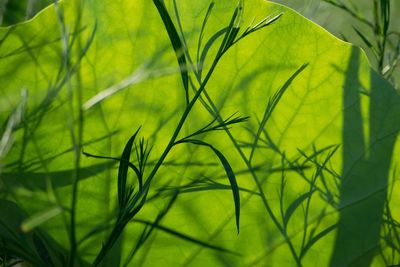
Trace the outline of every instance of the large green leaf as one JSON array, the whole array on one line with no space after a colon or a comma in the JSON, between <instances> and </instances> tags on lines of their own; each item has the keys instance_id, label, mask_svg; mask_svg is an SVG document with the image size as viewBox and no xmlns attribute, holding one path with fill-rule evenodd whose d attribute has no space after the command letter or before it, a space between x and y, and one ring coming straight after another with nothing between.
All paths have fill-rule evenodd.
<instances>
[{"instance_id":1,"label":"large green leaf","mask_svg":"<svg viewBox=\"0 0 400 267\"><path fill-rule=\"evenodd\" d=\"M118 159L131 135L141 126L140 134L153 146L144 173L146 179L162 155L187 105L186 71L191 74L189 80L197 90L209 70L225 36L234 31L236 37L261 21L271 24L240 40L222 56L199 101L193 107L178 137L184 138L216 118L223 121L234 113L251 117L248 121L195 137L217 149L235 174L240 197L240 235L237 234L231 187L213 151L192 146L174 146L153 178L145 205L127 226L104 262L105 266L123 264L134 255L128 266L296 266L330 266L398 264L390 256L398 245L396 239L399 189L396 185L399 147L396 143L400 122L400 99L397 92L383 79L372 70L363 52L350 44L340 41L318 26L287 8L259 0L245 1L243 15L237 8L233 26L227 29L237 4L227 0L215 2L166 1L162 13L149 1L73 0L51 6L30 22L0 30L0 119L4 130L9 115L18 107L24 87L29 91L24 118L12 131L13 144L2 164L0 183L0 198L14 201L33 218L55 206L65 209L61 215L42 220L40 226L68 251L76 249L69 240L77 241L77 256L92 263L110 232L118 215L118 170L113 163L98 157L84 157L81 150L91 154ZM137 180L133 172L127 172L125 183L138 191ZM201 67L201 75L193 75L192 68L177 64L177 55L179 63ZM175 25L173 33L164 30L166 21ZM160 18L166 11L170 14L168 20ZM163 211L170 198L173 204ZM9 235L1 229L1 239ZM181 39L171 43L178 33ZM178 51L187 44L188 51ZM71 227L71 213L76 225ZM138 164L132 154L131 163ZM196 92L189 90L189 99Z\"/></svg>"}]
</instances>

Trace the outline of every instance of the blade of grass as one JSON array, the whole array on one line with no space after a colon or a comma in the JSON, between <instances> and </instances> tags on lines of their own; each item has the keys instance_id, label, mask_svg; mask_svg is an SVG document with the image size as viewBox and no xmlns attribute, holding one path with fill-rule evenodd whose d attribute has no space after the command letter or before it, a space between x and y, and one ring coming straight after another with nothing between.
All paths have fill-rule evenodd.
<instances>
[{"instance_id":1,"label":"blade of grass","mask_svg":"<svg viewBox=\"0 0 400 267\"><path fill-rule=\"evenodd\" d=\"M200 59L198 61L198 73L199 79L201 82L202 72L202 71L204 67L204 63L208 53L211 48L216 41L227 32L228 28L226 28L226 27L222 29L213 34L207 42L204 47L201 53Z\"/></svg>"},{"instance_id":2,"label":"blade of grass","mask_svg":"<svg viewBox=\"0 0 400 267\"><path fill-rule=\"evenodd\" d=\"M269 16L260 21L255 25L254 26L250 25L243 33L235 42L235 43L242 39L248 35L252 33L270 25L279 19L283 14L284 13L280 13L278 14L273 16Z\"/></svg>"},{"instance_id":3,"label":"blade of grass","mask_svg":"<svg viewBox=\"0 0 400 267\"><path fill-rule=\"evenodd\" d=\"M28 95L28 94L27 90L23 90L21 94L22 94L22 98L21 101L18 106L12 113L9 117L6 124L1 128L5 129L0 137L0 172L2 167L1 164L2 160L6 155L11 148L13 141L13 134L14 130L18 127L22 120L25 112Z\"/></svg>"},{"instance_id":4,"label":"blade of grass","mask_svg":"<svg viewBox=\"0 0 400 267\"><path fill-rule=\"evenodd\" d=\"M241 24L242 24L244 9L244 4L243 0L239 0L239 2L237 8L236 7L237 13L235 17L234 15L234 18L232 26L230 28L230 32L226 41L226 46L225 50L226 50L234 43L237 36L239 32Z\"/></svg>"},{"instance_id":5,"label":"blade of grass","mask_svg":"<svg viewBox=\"0 0 400 267\"><path fill-rule=\"evenodd\" d=\"M139 170L134 164L129 161L125 161L128 165L135 173L138 179L139 186L139 190L141 190L143 182L142 179L142 177ZM116 161L120 162L124 160L123 159L114 157L104 156L95 155L82 151L82 152L85 156L94 158L103 159L107 159Z\"/></svg>"},{"instance_id":6,"label":"blade of grass","mask_svg":"<svg viewBox=\"0 0 400 267\"><path fill-rule=\"evenodd\" d=\"M303 194L302 194L291 203L287 209L284 215L284 219L283 217L284 223L286 225L288 225L288 223L291 217L296 210L305 200L309 199L316 190L317 189L313 189L313 190L307 192Z\"/></svg>"},{"instance_id":7,"label":"blade of grass","mask_svg":"<svg viewBox=\"0 0 400 267\"><path fill-rule=\"evenodd\" d=\"M127 199L127 189L126 191L127 176L130 158L131 150L134 143L136 137L140 129L140 126L137 130L131 137L126 144L122 154L121 157L118 174L118 200L119 206L121 209L126 205Z\"/></svg>"},{"instance_id":8,"label":"blade of grass","mask_svg":"<svg viewBox=\"0 0 400 267\"><path fill-rule=\"evenodd\" d=\"M353 25L353 28L357 34L367 46L367 47L371 49L376 57L380 56L377 54L379 54L375 47L374 46L362 32L355 27Z\"/></svg>"},{"instance_id":9,"label":"blade of grass","mask_svg":"<svg viewBox=\"0 0 400 267\"><path fill-rule=\"evenodd\" d=\"M235 209L235 213L237 232L239 233L240 210L240 199L239 190L235 175L228 161L225 157L220 151L210 144L206 143L206 142L195 139L185 139L178 141L175 143L176 145L182 143L187 143L204 146L209 147L216 155L219 159L225 170L226 174L228 177L231 187L234 200Z\"/></svg>"},{"instance_id":10,"label":"blade of grass","mask_svg":"<svg viewBox=\"0 0 400 267\"><path fill-rule=\"evenodd\" d=\"M159 189L160 192L167 192L173 190L179 189L179 190L181 194L186 193L215 190L231 190L231 186L216 182L206 177L202 179L204 180L195 180L188 184L180 186L172 187L172 186ZM240 191L255 195L259 195L259 193L246 188L240 187L238 187L239 191Z\"/></svg>"},{"instance_id":11,"label":"blade of grass","mask_svg":"<svg viewBox=\"0 0 400 267\"><path fill-rule=\"evenodd\" d=\"M63 208L59 206L56 206L51 208L44 211L38 213L28 218L22 222L21 226L21 230L24 232L28 232L32 230L38 226L44 223L63 212Z\"/></svg>"},{"instance_id":12,"label":"blade of grass","mask_svg":"<svg viewBox=\"0 0 400 267\"><path fill-rule=\"evenodd\" d=\"M152 0L155 5L163 22L174 50L178 61L181 72L181 75L185 92L186 104L189 105L189 87L188 68L184 51L183 45L177 31L169 14L162 0Z\"/></svg>"},{"instance_id":13,"label":"blade of grass","mask_svg":"<svg viewBox=\"0 0 400 267\"><path fill-rule=\"evenodd\" d=\"M183 29L179 13L178 9L177 0L173 0L172 2L174 11L175 17L177 23L177 27L178 35L180 35L182 44L183 46L183 51L186 57L189 66L193 67L194 65L189 52L188 47Z\"/></svg>"},{"instance_id":14,"label":"blade of grass","mask_svg":"<svg viewBox=\"0 0 400 267\"><path fill-rule=\"evenodd\" d=\"M134 219L131 221L151 226L166 233L170 234L179 238L187 241L201 246L204 247L218 251L238 255L238 253L218 246L212 245L206 242L196 239L185 234L179 232L170 228L165 227L158 224L155 224L149 221L144 220L140 219Z\"/></svg>"},{"instance_id":15,"label":"blade of grass","mask_svg":"<svg viewBox=\"0 0 400 267\"><path fill-rule=\"evenodd\" d=\"M199 36L197 50L197 54L196 56L198 69L196 70L199 72L200 53L201 46L204 34L205 27L206 25L213 8L215 4L214 2L211 2L209 6L202 24Z\"/></svg>"},{"instance_id":16,"label":"blade of grass","mask_svg":"<svg viewBox=\"0 0 400 267\"><path fill-rule=\"evenodd\" d=\"M338 226L335 224L327 228L320 232L312 238L311 238L307 244L303 249L301 252L300 258L302 258L313 245L319 240L328 234Z\"/></svg>"},{"instance_id":17,"label":"blade of grass","mask_svg":"<svg viewBox=\"0 0 400 267\"><path fill-rule=\"evenodd\" d=\"M220 58L233 44L237 36L240 29L240 25L241 25L244 8L243 0L239 0L238 4L235 9L234 13L228 26L227 31L222 42L219 50L216 57Z\"/></svg>"},{"instance_id":18,"label":"blade of grass","mask_svg":"<svg viewBox=\"0 0 400 267\"><path fill-rule=\"evenodd\" d=\"M118 83L108 88L103 90L92 97L83 104L82 109L86 111L99 103L121 91L128 87L139 83L151 77L151 73L150 72L146 70L147 66L142 66L132 74L125 79Z\"/></svg>"},{"instance_id":19,"label":"blade of grass","mask_svg":"<svg viewBox=\"0 0 400 267\"><path fill-rule=\"evenodd\" d=\"M269 100L261 122L259 126L255 137L254 140L253 146L249 157L249 161L251 162L259 140L261 134L265 126L272 114L283 95L290 86L295 79L308 65L309 64L304 64L291 75L286 81L283 85Z\"/></svg>"}]
</instances>

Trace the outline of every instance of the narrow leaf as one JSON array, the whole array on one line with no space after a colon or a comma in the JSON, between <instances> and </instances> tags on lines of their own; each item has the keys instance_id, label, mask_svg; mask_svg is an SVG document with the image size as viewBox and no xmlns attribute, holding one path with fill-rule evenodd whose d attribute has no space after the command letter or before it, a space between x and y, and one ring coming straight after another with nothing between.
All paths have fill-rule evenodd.
<instances>
[{"instance_id":1,"label":"narrow leaf","mask_svg":"<svg viewBox=\"0 0 400 267\"><path fill-rule=\"evenodd\" d=\"M87 101L82 106L83 110L87 110L98 104L104 100L109 98L128 87L139 83L145 80L150 78L154 74L148 71L147 68L149 66L142 66L137 70L126 78L120 82L105 89L101 91Z\"/></svg>"},{"instance_id":2,"label":"narrow leaf","mask_svg":"<svg viewBox=\"0 0 400 267\"><path fill-rule=\"evenodd\" d=\"M199 66L200 54L200 50L204 34L205 27L207 23L208 19L215 4L214 2L211 2L209 6L204 19L202 25L199 36L198 44L197 49L197 63Z\"/></svg>"},{"instance_id":3,"label":"narrow leaf","mask_svg":"<svg viewBox=\"0 0 400 267\"><path fill-rule=\"evenodd\" d=\"M207 42L204 47L201 54L198 64L198 71L200 79L201 79L202 73L202 71L204 67L204 63L207 55L209 51L215 42L222 36L227 32L228 28L224 28L214 33Z\"/></svg>"},{"instance_id":4,"label":"narrow leaf","mask_svg":"<svg viewBox=\"0 0 400 267\"><path fill-rule=\"evenodd\" d=\"M185 139L177 142L174 144L185 143L189 143L197 145L205 146L211 148L215 154L216 154L223 166L228 177L231 187L233 195L234 200L235 210L236 223L238 234L239 232L240 208L240 201L239 188L236 179L235 175L228 161L222 153L210 144L206 143L206 142L194 139Z\"/></svg>"},{"instance_id":5,"label":"narrow leaf","mask_svg":"<svg viewBox=\"0 0 400 267\"><path fill-rule=\"evenodd\" d=\"M21 226L21 230L24 232L28 232L32 230L38 226L46 222L56 216L62 213L63 211L62 207L58 206L56 206L42 212L40 212L27 219L22 222Z\"/></svg>"},{"instance_id":6,"label":"narrow leaf","mask_svg":"<svg viewBox=\"0 0 400 267\"><path fill-rule=\"evenodd\" d=\"M226 33L222 42L218 53L217 56L220 57L225 53L234 42L235 39L239 31L243 14L243 0L239 0L239 2L233 14Z\"/></svg>"},{"instance_id":7,"label":"narrow leaf","mask_svg":"<svg viewBox=\"0 0 400 267\"><path fill-rule=\"evenodd\" d=\"M140 126L137 130L131 137L128 141L126 145L122 154L119 167L118 178L118 193L119 207L121 208L125 205L126 201L126 190L127 176L130 158L131 150L134 143L134 141L140 129Z\"/></svg>"},{"instance_id":8,"label":"narrow leaf","mask_svg":"<svg viewBox=\"0 0 400 267\"><path fill-rule=\"evenodd\" d=\"M240 0L236 9L237 10L237 14L234 21L233 26L231 29L231 32L227 41L227 45L226 49L227 49L234 43L236 38L238 34L242 23L244 10L244 4L243 0Z\"/></svg>"},{"instance_id":9,"label":"narrow leaf","mask_svg":"<svg viewBox=\"0 0 400 267\"><path fill-rule=\"evenodd\" d=\"M148 225L164 232L170 234L179 238L190 242L204 247L223 252L225 252L233 254L239 254L235 252L224 248L207 243L203 241L199 240L177 231L148 221L139 219L133 219L132 221Z\"/></svg>"},{"instance_id":10,"label":"narrow leaf","mask_svg":"<svg viewBox=\"0 0 400 267\"><path fill-rule=\"evenodd\" d=\"M258 143L260 136L265 126L272 114L280 100L283 95L292 83L297 76L308 66L308 64L304 64L291 75L282 86L270 99L267 106L263 116L263 118L258 128L257 133L255 137L251 153L250 154L250 161L251 161Z\"/></svg>"},{"instance_id":11,"label":"narrow leaf","mask_svg":"<svg viewBox=\"0 0 400 267\"><path fill-rule=\"evenodd\" d=\"M291 217L296 210L301 204L304 201L311 197L312 195L316 190L315 189L311 191L309 191L301 195L290 204L284 215L283 221L284 219L284 224L287 225Z\"/></svg>"},{"instance_id":12,"label":"narrow leaf","mask_svg":"<svg viewBox=\"0 0 400 267\"><path fill-rule=\"evenodd\" d=\"M83 154L88 157L103 159L107 159L116 161L121 162L122 160L121 158L105 156L96 155L92 154L82 151L82 155ZM130 161L126 161L126 162L130 168L134 171L139 181L139 188L141 188L142 182L140 172L138 168L132 163Z\"/></svg>"},{"instance_id":13,"label":"narrow leaf","mask_svg":"<svg viewBox=\"0 0 400 267\"><path fill-rule=\"evenodd\" d=\"M375 55L376 56L378 56L379 53L377 52L375 47L373 45L364 34L355 27L353 25L353 28L357 34L367 46L369 48L370 48Z\"/></svg>"},{"instance_id":14,"label":"narrow leaf","mask_svg":"<svg viewBox=\"0 0 400 267\"><path fill-rule=\"evenodd\" d=\"M265 18L258 23L253 27L255 31L256 30L257 30L272 24L273 23L279 19L283 14L284 13L280 13L276 15L271 17L269 16Z\"/></svg>"},{"instance_id":15,"label":"narrow leaf","mask_svg":"<svg viewBox=\"0 0 400 267\"><path fill-rule=\"evenodd\" d=\"M305 255L310 248L319 240L328 234L333 230L336 228L337 228L337 224L335 224L325 229L316 235L312 238L311 238L307 244L303 249L301 253L301 257Z\"/></svg>"},{"instance_id":16,"label":"narrow leaf","mask_svg":"<svg viewBox=\"0 0 400 267\"><path fill-rule=\"evenodd\" d=\"M171 18L162 0L152 0L157 9L163 22L174 50L180 67L183 84L185 91L186 103L189 103L189 90L188 92L189 87L188 68L181 40Z\"/></svg>"}]
</instances>

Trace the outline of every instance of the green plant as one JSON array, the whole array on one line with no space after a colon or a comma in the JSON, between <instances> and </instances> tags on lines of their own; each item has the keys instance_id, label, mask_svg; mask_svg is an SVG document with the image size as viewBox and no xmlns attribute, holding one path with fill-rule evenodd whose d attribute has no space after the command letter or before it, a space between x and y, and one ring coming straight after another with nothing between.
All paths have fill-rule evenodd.
<instances>
[{"instance_id":1,"label":"green plant","mask_svg":"<svg viewBox=\"0 0 400 267\"><path fill-rule=\"evenodd\" d=\"M383 0L363 1L319 0L309 1L306 7L303 3L281 0L275 0L289 5L311 19L323 24L329 30L344 40L357 44L365 49L374 67L388 80L397 88L398 86L399 74L398 70L400 45L399 32L396 26L398 24L397 11L399 7L397 1ZM335 20L338 15L342 17L340 22ZM338 11L332 10L332 7L336 8Z\"/></svg>"},{"instance_id":2,"label":"green plant","mask_svg":"<svg viewBox=\"0 0 400 267\"><path fill-rule=\"evenodd\" d=\"M373 56L374 56L377 68L382 75L387 79L395 83L393 75L396 68L398 67L400 58L400 33L394 29L391 19L392 12L391 7L391 0L377 0L373 1L373 20L371 21L365 17L363 13L359 11L356 5L342 3L341 1L329 0L323 0L326 2L347 12L361 24L365 25L370 32L369 36L373 36L371 38L361 32L362 31L355 26L353 26L354 30L361 39L366 47L371 51Z\"/></svg>"},{"instance_id":3,"label":"green plant","mask_svg":"<svg viewBox=\"0 0 400 267\"><path fill-rule=\"evenodd\" d=\"M110 236L104 244L93 264L95 266L99 265L102 260L115 243L128 222L132 220L141 209L146 202L147 196L150 189L151 182L156 175L158 170L165 160L171 149L180 144L190 144L207 147L211 149L219 159L227 174L232 189L235 206L236 227L239 233L240 201L238 187L234 173L229 163L223 154L216 148L212 145L196 138L202 135L224 129L234 124L244 122L247 118L237 117L231 117L222 121L220 116L216 117L209 123L198 130L180 139L177 139L191 110L196 103L203 92L218 63L225 53L236 43L248 35L257 31L269 25L278 19L280 15L272 18L268 17L246 28L244 32L239 34L241 28L243 12L243 1L240 1L235 10L228 26L222 30L224 32L222 42L208 72L203 80L201 78L200 70L195 71L196 76L200 85L199 88L193 88L195 93L190 99L189 90L189 81L188 70L204 64L204 62L197 62L191 66L188 66L186 57L190 58L187 48L179 35L163 2L158 0L153 1L162 19L179 63L185 94L185 100L186 106L173 134L164 151L150 172L146 180L144 173L150 152L143 138L135 145L137 166L129 162L131 150L139 130L131 137L125 147L120 160L118 180L118 199L119 207L118 216ZM133 186L127 187L127 173L129 166L134 171L138 180L139 187L137 193ZM202 30L204 30L209 13L207 13ZM208 7L208 12L212 10L214 3ZM220 119L219 123L214 124L218 117Z\"/></svg>"},{"instance_id":4,"label":"green plant","mask_svg":"<svg viewBox=\"0 0 400 267\"><path fill-rule=\"evenodd\" d=\"M16 258L34 266L150 266L175 265L252 266L269 264L273 266L332 266L397 264L399 257L398 223L396 155L400 113L400 98L392 86L370 68L366 58L359 49L335 39L320 28L285 7L259 1L233 3L229 1L192 3L154 0L151 7L147 1L76 1L56 3L29 22L0 30L0 75L5 85L0 99L3 140L8 145L1 156L0 197L0 227L1 266ZM27 88L30 97L15 97L16 88Z\"/></svg>"},{"instance_id":5,"label":"green plant","mask_svg":"<svg viewBox=\"0 0 400 267\"><path fill-rule=\"evenodd\" d=\"M16 1L2 0L0 3L0 25L4 26L8 26L25 20L30 19L46 6L54 2L50 0L28 0Z\"/></svg>"}]
</instances>

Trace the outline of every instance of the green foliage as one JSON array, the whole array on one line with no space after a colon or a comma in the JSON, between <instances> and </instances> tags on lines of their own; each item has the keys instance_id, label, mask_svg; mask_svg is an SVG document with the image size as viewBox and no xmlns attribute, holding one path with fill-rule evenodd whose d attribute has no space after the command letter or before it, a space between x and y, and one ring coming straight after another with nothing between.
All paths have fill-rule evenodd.
<instances>
[{"instance_id":1,"label":"green foliage","mask_svg":"<svg viewBox=\"0 0 400 267\"><path fill-rule=\"evenodd\" d=\"M392 29L391 14L391 0L377 0L373 1L373 20L371 21L365 18L362 13L357 10L357 6L351 7L339 1L329 0L323 0L326 2L343 10L348 13L357 20L360 24L364 24L371 33L372 37L371 40L366 36L358 28L353 26L355 32L361 39L364 44L369 48L373 55L378 69L387 79L391 80L395 69L397 68L400 57L400 33L396 29ZM395 35L393 40L390 35ZM393 54L387 52L389 49Z\"/></svg>"},{"instance_id":2,"label":"green foliage","mask_svg":"<svg viewBox=\"0 0 400 267\"><path fill-rule=\"evenodd\" d=\"M4 26L8 26L14 24L30 19L41 10L55 1L49 0L17 0L19 1L11 0L0 0L0 25Z\"/></svg>"},{"instance_id":3,"label":"green foliage","mask_svg":"<svg viewBox=\"0 0 400 267\"><path fill-rule=\"evenodd\" d=\"M0 266L6 266L17 260L35 266L266 266L375 266L399 264L400 258L397 170L399 148L397 142L400 125L400 97L394 87L370 67L365 55L361 50L332 36L318 26L283 6L261 1L205 1L195 2L154 0L151 6L149 1L71 1L53 4L30 22L0 29L0 75L2 82L0 105L1 134L0 143L0 213L5 215L0 218ZM382 24L381 31L384 37L389 28Z\"/></svg>"},{"instance_id":4,"label":"green foliage","mask_svg":"<svg viewBox=\"0 0 400 267\"><path fill-rule=\"evenodd\" d=\"M338 36L343 39L361 46L365 49L374 67L388 80L398 89L400 77L400 69L398 68L400 59L400 33L398 25L400 21L398 15L400 9L400 5L398 1L388 0L376 0L370 1L362 0L358 1L326 0L310 0L307 9L298 2L282 0L275 0L290 5L303 13L307 13L308 17L319 22ZM340 21L336 20L339 15L342 19ZM347 27L350 23L351 27Z\"/></svg>"}]
</instances>

